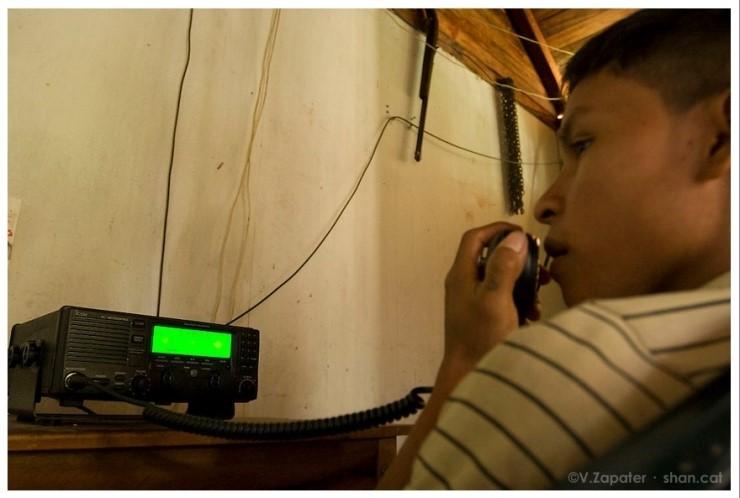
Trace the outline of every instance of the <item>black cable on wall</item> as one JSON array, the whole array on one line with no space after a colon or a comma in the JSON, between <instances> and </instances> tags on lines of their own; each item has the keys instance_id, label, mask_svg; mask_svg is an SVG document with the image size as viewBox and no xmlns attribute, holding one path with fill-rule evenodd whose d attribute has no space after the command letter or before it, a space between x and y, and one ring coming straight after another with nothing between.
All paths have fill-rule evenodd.
<instances>
[{"instance_id":1,"label":"black cable on wall","mask_svg":"<svg viewBox=\"0 0 740 498\"><path fill-rule=\"evenodd\" d=\"M160 316L161 301L162 295L163 273L166 243L167 227L170 199L171 182L173 167L177 130L179 119L183 87L185 78L189 67L191 55L191 37L194 9L190 8L189 15L187 33L187 49L186 62L180 80L172 135L167 184L162 242L159 272L157 301L156 316Z\"/></svg>"}]
</instances>

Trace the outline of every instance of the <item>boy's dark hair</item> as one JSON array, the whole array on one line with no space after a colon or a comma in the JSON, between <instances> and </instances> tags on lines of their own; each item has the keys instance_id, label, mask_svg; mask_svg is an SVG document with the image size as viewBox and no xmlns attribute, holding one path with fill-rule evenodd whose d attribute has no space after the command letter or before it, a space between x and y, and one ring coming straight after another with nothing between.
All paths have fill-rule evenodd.
<instances>
[{"instance_id":1,"label":"boy's dark hair","mask_svg":"<svg viewBox=\"0 0 740 498\"><path fill-rule=\"evenodd\" d=\"M637 12L611 26L587 42L568 62L563 79L565 88L571 93L584 78L605 69L611 70L617 75L633 78L659 92L668 108L678 112L685 110L702 99L730 88L730 9L693 10L689 9L661 10L650 9Z\"/></svg>"}]
</instances>

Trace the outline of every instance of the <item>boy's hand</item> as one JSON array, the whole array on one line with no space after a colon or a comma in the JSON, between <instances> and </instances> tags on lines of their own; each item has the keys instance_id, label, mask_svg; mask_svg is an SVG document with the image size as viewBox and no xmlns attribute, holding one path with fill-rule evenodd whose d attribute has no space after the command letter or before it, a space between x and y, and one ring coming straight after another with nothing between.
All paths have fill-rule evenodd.
<instances>
[{"instance_id":1,"label":"boy's hand","mask_svg":"<svg viewBox=\"0 0 740 498\"><path fill-rule=\"evenodd\" d=\"M445 283L445 354L442 370L448 369L455 372L454 377L459 377L474 367L479 360L518 326L518 316L513 299L514 285L524 266L527 252L527 241L521 227L503 221L465 232L462 238L455 261L447 276ZM476 269L477 260L486 243L496 234L507 230L515 230L502 241L488 258L484 281L478 281ZM533 312L528 318L537 318Z\"/></svg>"},{"instance_id":2,"label":"boy's hand","mask_svg":"<svg viewBox=\"0 0 740 498\"><path fill-rule=\"evenodd\" d=\"M500 222L467 232L463 237L454 263L446 278L445 319L445 356L437 376L432 394L403 446L379 485L379 489L400 489L409 481L413 462L424 440L434 428L444 404L457 384L475 365L479 359L517 327L518 318L513 299L514 284L524 266L527 250L526 240L520 227L508 223ZM479 282L477 275L477 260L484 245L496 234L505 230L518 230L522 240L521 249L518 253L505 245L512 240L512 233L488 256L485 281Z\"/></svg>"}]
</instances>

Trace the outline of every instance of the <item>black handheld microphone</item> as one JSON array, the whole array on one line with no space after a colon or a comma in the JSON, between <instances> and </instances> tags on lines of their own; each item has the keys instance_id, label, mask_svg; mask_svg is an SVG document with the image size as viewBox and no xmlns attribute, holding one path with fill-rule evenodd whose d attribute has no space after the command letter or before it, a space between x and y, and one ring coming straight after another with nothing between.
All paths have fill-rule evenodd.
<instances>
[{"instance_id":1,"label":"black handheld microphone","mask_svg":"<svg viewBox=\"0 0 740 498\"><path fill-rule=\"evenodd\" d=\"M528 252L526 261L524 267L515 284L513 295L514 302L518 314L520 326L525 324L526 317L536 304L537 297L537 293L539 289L539 269L538 261L540 240L532 235L525 233L528 245ZM493 237L484 248L477 265L478 277L481 281L485 279L486 263L488 258L493 252L495 248L512 230L508 230L500 233Z\"/></svg>"}]
</instances>

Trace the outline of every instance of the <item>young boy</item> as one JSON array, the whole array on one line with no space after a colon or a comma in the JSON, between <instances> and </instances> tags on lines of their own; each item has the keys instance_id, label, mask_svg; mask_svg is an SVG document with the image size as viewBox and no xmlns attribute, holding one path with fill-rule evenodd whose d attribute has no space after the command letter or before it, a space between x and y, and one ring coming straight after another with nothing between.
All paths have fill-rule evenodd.
<instances>
[{"instance_id":1,"label":"young boy","mask_svg":"<svg viewBox=\"0 0 740 498\"><path fill-rule=\"evenodd\" d=\"M477 281L475 262L485 243L503 229L520 228L502 221L464 234L446 282L445 351L432 394L411 435L381 483L381 487L481 489L492 488L547 488L664 414L730 366L730 11L658 10L637 12L592 39L570 61L563 77L570 96L558 135L564 153L561 174L536 205L536 218L551 227L543 246L554 259L550 269L570 309L546 321L519 328L511 291L527 256L522 232L512 232L488 259L485 281Z\"/></svg>"}]
</instances>

